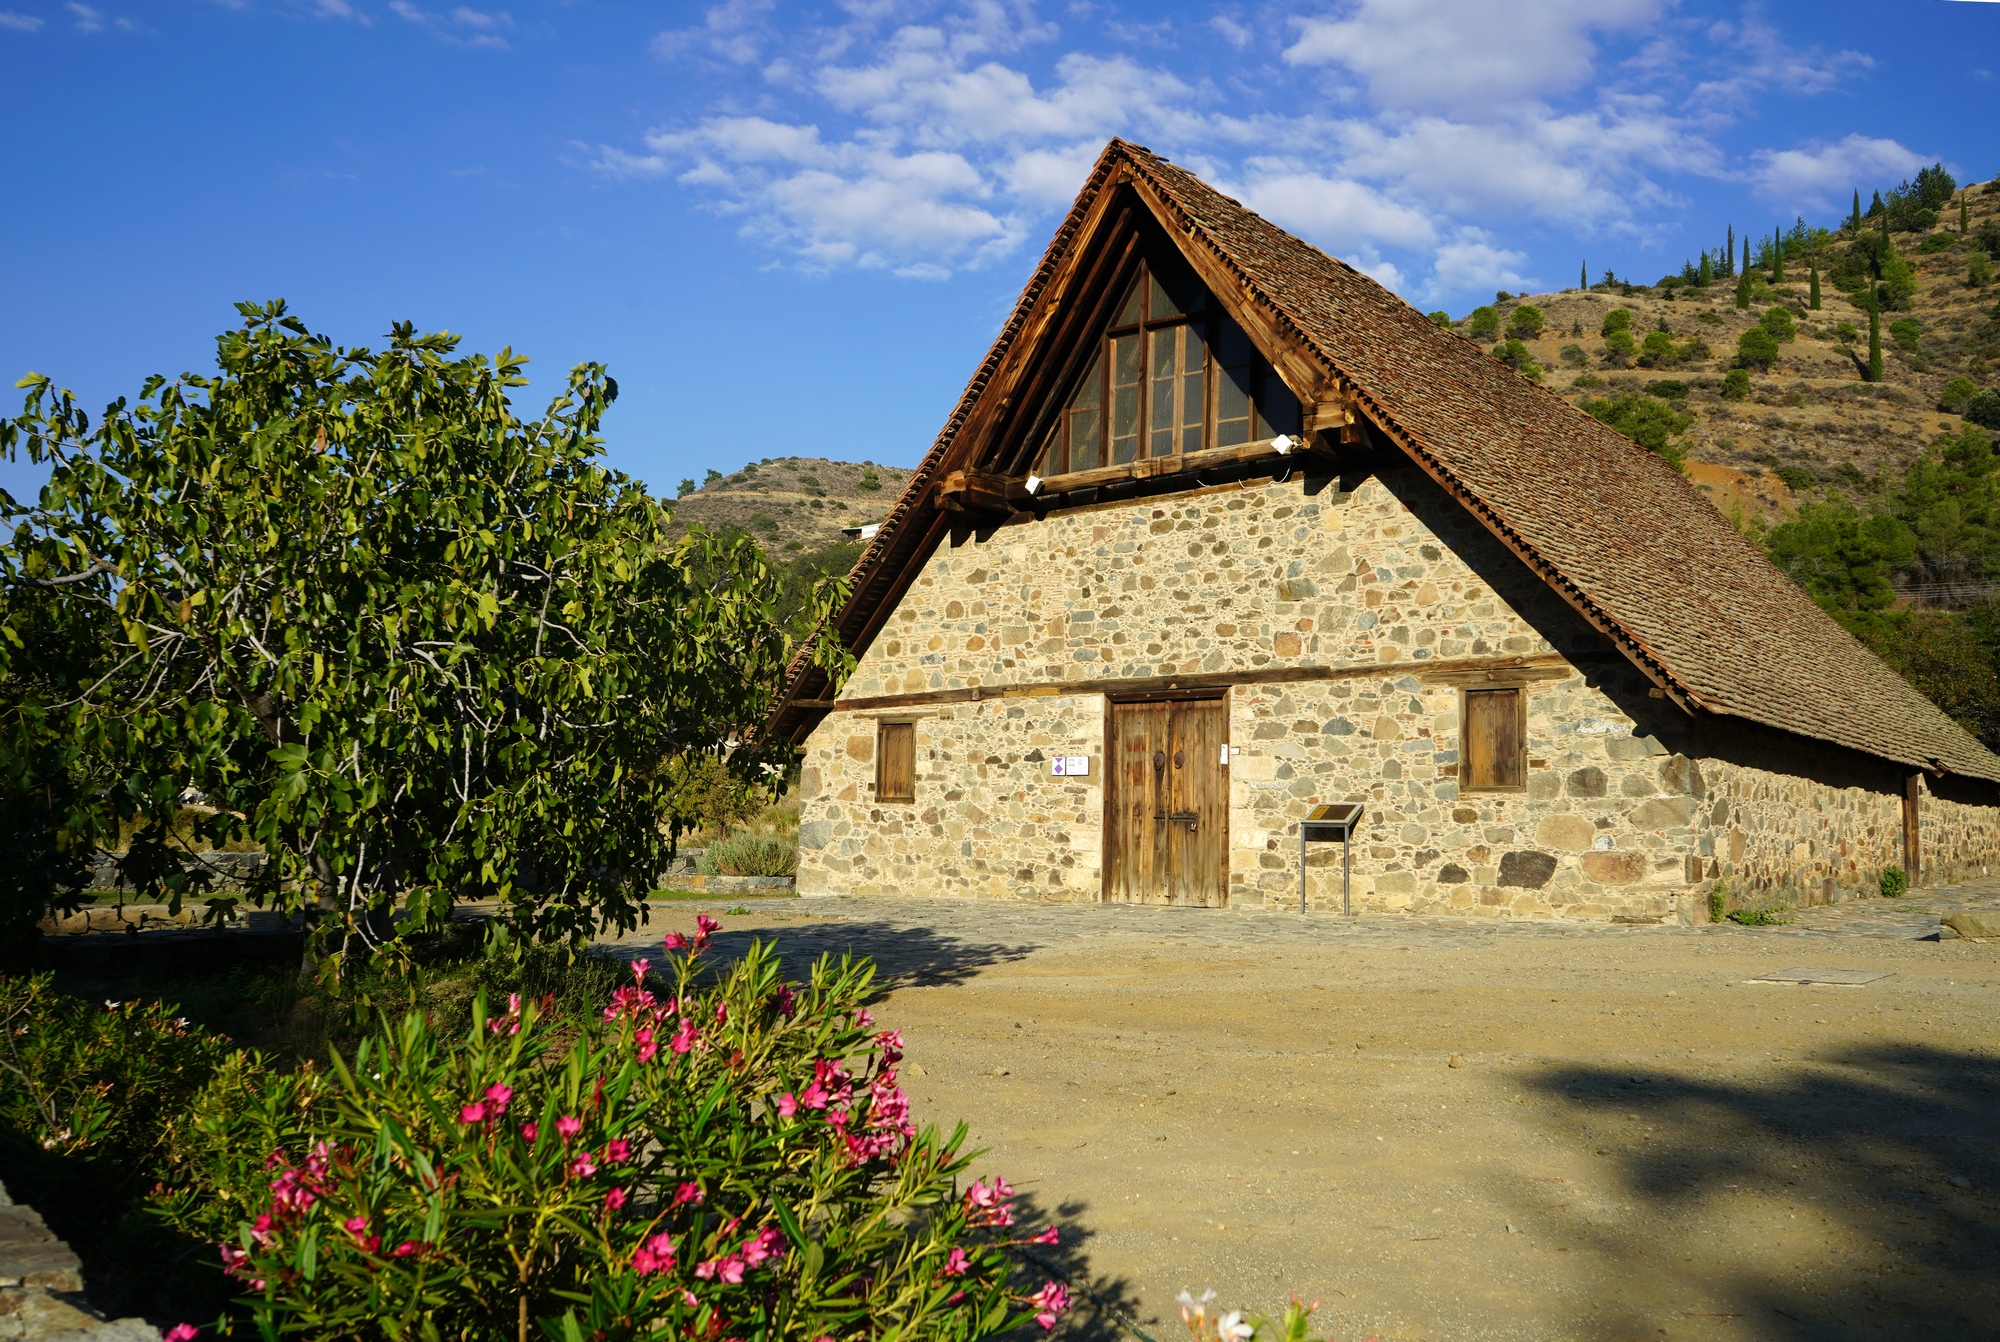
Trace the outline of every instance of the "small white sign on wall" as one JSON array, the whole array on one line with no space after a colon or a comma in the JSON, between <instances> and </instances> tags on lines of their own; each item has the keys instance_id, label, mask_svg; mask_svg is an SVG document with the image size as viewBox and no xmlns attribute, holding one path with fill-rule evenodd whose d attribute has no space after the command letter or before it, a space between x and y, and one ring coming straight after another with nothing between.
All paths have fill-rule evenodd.
<instances>
[{"instance_id":1,"label":"small white sign on wall","mask_svg":"<svg viewBox=\"0 0 2000 1342\"><path fill-rule=\"evenodd\" d=\"M1089 757L1085 755L1051 757L1051 776L1087 776L1089 772Z\"/></svg>"}]
</instances>

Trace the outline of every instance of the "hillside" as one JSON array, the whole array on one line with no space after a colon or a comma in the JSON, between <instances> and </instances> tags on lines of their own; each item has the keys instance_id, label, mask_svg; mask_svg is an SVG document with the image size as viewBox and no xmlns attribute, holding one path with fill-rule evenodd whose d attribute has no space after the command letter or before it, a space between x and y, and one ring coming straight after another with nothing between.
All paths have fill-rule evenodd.
<instances>
[{"instance_id":1,"label":"hillside","mask_svg":"<svg viewBox=\"0 0 2000 1342\"><path fill-rule=\"evenodd\" d=\"M842 541L841 529L880 521L911 473L901 468L788 456L751 462L728 476L711 470L707 482L673 502L675 528L679 531L698 526L720 531L738 528L751 534L770 555L781 561L795 555L815 553Z\"/></svg>"},{"instance_id":2,"label":"hillside","mask_svg":"<svg viewBox=\"0 0 2000 1342\"><path fill-rule=\"evenodd\" d=\"M1590 289L1508 297L1493 305L1503 341L1515 310L1530 303L1543 313L1543 332L1522 342L1543 371L1546 384L1576 401L1635 392L1655 394L1694 419L1682 437L1692 479L1727 513L1773 523L1795 511L1794 490L1823 485L1859 501L1907 469L1941 433L1962 433L1962 418L1937 408L1949 382L1968 375L1980 389L1995 385L1993 362L2000 361L2000 285L1975 283L1988 247L2000 240L2000 181L1964 189L1970 228L1961 237L1956 195L1935 228L1893 233L1896 250L1914 269L1915 293L1882 317L1883 380L1865 381L1869 316L1833 280L1856 235L1844 228L1787 252L1784 282L1771 283L1765 266L1753 270L1751 307L1736 307L1736 279L1718 277L1708 285L1599 283ZM1797 338L1781 343L1770 371L1754 373L1745 399L1725 399L1723 378L1736 362L1738 339L1776 305L1791 310ZM1668 333L1679 353L1698 340L1692 355L1644 367L1607 349L1604 319L1617 308L1627 310L1635 344L1657 329ZM1822 308L1809 309L1809 264L1818 261ZM1452 324L1470 334L1470 318Z\"/></svg>"}]
</instances>

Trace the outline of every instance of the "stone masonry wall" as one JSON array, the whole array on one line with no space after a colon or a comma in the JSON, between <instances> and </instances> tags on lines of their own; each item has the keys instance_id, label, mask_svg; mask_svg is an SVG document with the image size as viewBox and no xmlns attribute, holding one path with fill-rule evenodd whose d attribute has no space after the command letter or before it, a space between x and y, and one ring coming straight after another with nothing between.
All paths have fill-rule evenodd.
<instances>
[{"instance_id":1,"label":"stone masonry wall","mask_svg":"<svg viewBox=\"0 0 2000 1342\"><path fill-rule=\"evenodd\" d=\"M2000 865L2000 807L1933 795L1928 790L1921 803L1921 832L1922 884L1928 886L1954 883L1991 875Z\"/></svg>"},{"instance_id":2,"label":"stone masonry wall","mask_svg":"<svg viewBox=\"0 0 2000 1342\"><path fill-rule=\"evenodd\" d=\"M1096 687L1167 675L1332 668L1334 678L1234 686L1230 695L1230 902L1283 905L1298 899L1297 823L1315 803L1363 799L1368 820L1351 856L1357 909L1652 920L1702 917L1697 898L1726 862L1748 886L1861 889L1901 821L1879 785L1728 748L1739 733L1702 734L1457 504L1414 469L1358 477L1349 489L1270 480L1059 513L938 548L840 691L843 699L1016 686L1021 696L895 711L830 713L810 737L802 786L801 893L905 892L1095 900L1101 887L1105 701ZM1490 665L1527 682L1529 772L1521 792L1461 792L1458 776L1460 694L1468 673ZM1937 872L1977 865L2000 842L2000 812L1927 801L1926 840ZM916 805L878 806L873 800L875 722L880 718L917 721ZM1339 847L1314 850L1308 898L1339 906ZM1090 756L1088 779L1050 778L1046 759L1057 752Z\"/></svg>"},{"instance_id":3,"label":"stone masonry wall","mask_svg":"<svg viewBox=\"0 0 2000 1342\"><path fill-rule=\"evenodd\" d=\"M1238 687L1232 694L1232 736L1247 743L1233 764L1231 902L1295 906L1298 896L1298 820L1318 801L1356 799L1366 803L1364 826L1351 855L1352 906L1361 910L1496 916L1680 919L1691 911L1685 853L1701 772L1688 759L1633 731L1633 723L1580 672L1526 686L1529 768L1525 793L1462 792L1457 781L1458 689L1430 683L1414 668L1407 674L1279 687ZM1308 904L1338 911L1342 901L1339 845L1309 849Z\"/></svg>"},{"instance_id":4,"label":"stone masonry wall","mask_svg":"<svg viewBox=\"0 0 2000 1342\"><path fill-rule=\"evenodd\" d=\"M831 714L812 735L802 770L798 890L805 895L914 893L1071 901L1097 899L1101 886L1102 765L1105 707L1102 695L1079 694L984 701L900 712ZM915 804L878 804L874 798L876 733L880 720L915 721ZM1050 776L1051 755L1088 755L1092 772L1076 778Z\"/></svg>"}]
</instances>

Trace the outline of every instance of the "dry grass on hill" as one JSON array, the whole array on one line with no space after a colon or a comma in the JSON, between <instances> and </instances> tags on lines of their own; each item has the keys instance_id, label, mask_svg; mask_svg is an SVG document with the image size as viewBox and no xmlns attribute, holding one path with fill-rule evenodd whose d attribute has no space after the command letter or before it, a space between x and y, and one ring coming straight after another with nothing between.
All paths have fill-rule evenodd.
<instances>
[{"instance_id":1,"label":"dry grass on hill","mask_svg":"<svg viewBox=\"0 0 2000 1342\"><path fill-rule=\"evenodd\" d=\"M718 477L672 504L678 528L701 526L720 531L733 526L748 532L777 559L816 551L843 540L839 529L880 521L897 496L910 472L903 468L787 456L750 463L731 475Z\"/></svg>"},{"instance_id":2,"label":"dry grass on hill","mask_svg":"<svg viewBox=\"0 0 2000 1342\"><path fill-rule=\"evenodd\" d=\"M1688 393L1673 400L1697 417L1687 436L1691 478L1722 508L1776 523L1796 507L1791 490L1774 472L1799 467L1834 488L1856 488L1879 472L1901 472L1942 432L1961 432L1961 418L1936 409L1946 382L1963 373L1983 387L1994 385L2000 347L1992 338L2000 283L1976 288L1967 283L1967 256L1976 243L1956 241L1957 205L1945 212L1951 246L1927 253L1918 234L1897 233L1896 246L1917 272L1918 292L1909 310L1886 313L1883 320L1884 382L1869 385L1861 376L1867 353L1867 316L1822 274L1822 310L1807 310L1808 280L1803 263L1789 263L1787 278L1743 312L1734 306L1734 280L1719 280L1705 290L1683 289L1672 299L1659 290L1638 287L1629 297L1611 286L1522 296L1497 306L1503 325L1522 302L1541 308L1546 324L1542 337L1526 342L1546 372L1546 385L1572 399L1657 390L1663 382L1684 384ZM1791 307L1799 337L1780 346L1780 360L1768 374L1754 375L1749 400L1732 402L1721 397L1721 380L1732 365L1738 339L1770 306ZM1680 344L1700 336L1712 354L1671 368L1606 368L1601 327L1613 308L1629 309L1634 341L1663 328ZM2000 183L1968 188L1972 230L2000 216ZM1896 347L1887 327L1909 317L1923 328L1916 352ZM1562 359L1564 346L1581 347L1588 364L1580 368ZM1850 323L1859 338L1842 340L1835 328Z\"/></svg>"}]
</instances>

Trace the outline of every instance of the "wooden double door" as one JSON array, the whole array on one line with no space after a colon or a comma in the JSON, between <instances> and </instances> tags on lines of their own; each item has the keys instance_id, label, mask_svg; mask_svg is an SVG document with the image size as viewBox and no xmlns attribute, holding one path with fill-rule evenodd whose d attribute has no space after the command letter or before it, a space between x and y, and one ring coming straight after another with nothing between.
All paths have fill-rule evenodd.
<instances>
[{"instance_id":1,"label":"wooden double door","mask_svg":"<svg viewBox=\"0 0 2000 1342\"><path fill-rule=\"evenodd\" d=\"M1228 781L1226 700L1208 699L1112 704L1106 806L1108 872L1104 898L1115 902L1220 907L1226 903L1228 848Z\"/></svg>"}]
</instances>

